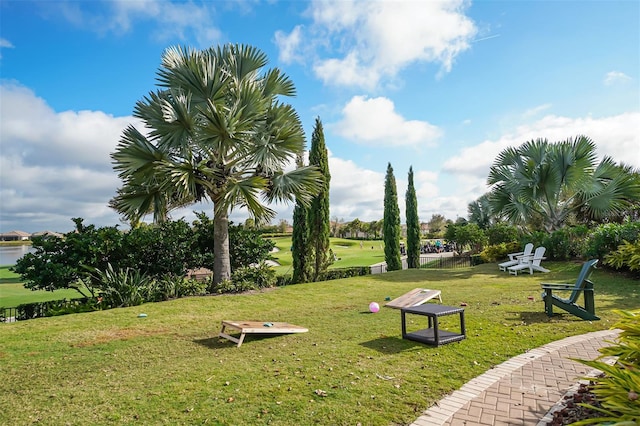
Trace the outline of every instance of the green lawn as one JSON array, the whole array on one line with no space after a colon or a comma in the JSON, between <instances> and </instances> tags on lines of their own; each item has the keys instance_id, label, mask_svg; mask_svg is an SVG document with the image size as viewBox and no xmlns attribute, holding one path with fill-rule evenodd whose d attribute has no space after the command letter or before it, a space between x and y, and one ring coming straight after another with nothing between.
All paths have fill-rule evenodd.
<instances>
[{"instance_id":1,"label":"green lawn","mask_svg":"<svg viewBox=\"0 0 640 426\"><path fill-rule=\"evenodd\" d=\"M371 241L365 240L356 240L336 238L330 238L330 247L337 258L329 269L353 267L356 266L369 266L377 263L384 262L384 243L380 240ZM281 266L275 267L277 274L292 274L291 237L279 237L277 238L271 238L276 244L278 251L271 254L278 262Z\"/></svg>"},{"instance_id":2,"label":"green lawn","mask_svg":"<svg viewBox=\"0 0 640 426\"><path fill-rule=\"evenodd\" d=\"M409 424L434 402L472 378L515 355L563 337L609 328L618 320L612 309L637 309L640 304L639 282L599 269L592 276L596 289L596 309L602 321L588 322L566 314L546 318L540 298L540 281L574 281L581 264L549 262L545 264L553 273L515 276L499 272L495 264L452 270L413 270L339 280L289 286L258 293L188 298L136 307L0 324L0 382L4 384L0 397L0 424L63 424L288 425L330 424L341 425L374 425ZM367 313L369 301L384 303L385 297L396 297L416 287L440 288L444 304L455 306L466 303L467 340L436 348L400 339L400 312L383 307L378 314ZM223 319L291 322L309 328L309 333L266 337L248 336L241 348L216 337ZM425 328L424 317L409 317L409 328ZM443 317L443 328L456 328L457 317Z\"/></svg>"},{"instance_id":3,"label":"green lawn","mask_svg":"<svg viewBox=\"0 0 640 426\"><path fill-rule=\"evenodd\" d=\"M77 298L82 297L80 293L74 290L57 290L52 292L46 291L34 291L24 288L18 275L10 271L8 266L2 266L0 269L0 307L15 307L21 304L54 300Z\"/></svg>"}]
</instances>

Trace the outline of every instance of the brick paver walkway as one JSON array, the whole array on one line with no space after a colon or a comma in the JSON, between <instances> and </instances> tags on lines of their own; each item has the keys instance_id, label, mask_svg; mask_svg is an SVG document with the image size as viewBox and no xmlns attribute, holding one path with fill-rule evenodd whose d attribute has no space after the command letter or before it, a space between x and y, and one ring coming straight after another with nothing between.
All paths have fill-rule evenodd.
<instances>
[{"instance_id":1,"label":"brick paver walkway","mask_svg":"<svg viewBox=\"0 0 640 426\"><path fill-rule=\"evenodd\" d=\"M591 372L591 368L568 358L593 359L600 355L598 349L606 345L618 335L619 330L605 330L577 336L569 337L543 346L517 356L473 379L429 409L411 425L414 426L435 426L518 425L546 425L545 416L580 379Z\"/></svg>"}]
</instances>

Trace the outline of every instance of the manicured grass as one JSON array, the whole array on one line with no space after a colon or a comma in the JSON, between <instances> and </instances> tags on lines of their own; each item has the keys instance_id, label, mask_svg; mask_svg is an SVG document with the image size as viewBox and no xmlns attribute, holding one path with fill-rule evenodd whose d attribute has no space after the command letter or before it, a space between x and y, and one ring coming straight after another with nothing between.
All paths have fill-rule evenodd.
<instances>
[{"instance_id":1,"label":"manicured grass","mask_svg":"<svg viewBox=\"0 0 640 426\"><path fill-rule=\"evenodd\" d=\"M15 307L21 304L65 299L78 298L83 296L75 290L57 290L52 292L46 291L32 291L25 288L21 282L19 275L9 271L9 266L2 266L0 269L0 307Z\"/></svg>"},{"instance_id":2,"label":"manicured grass","mask_svg":"<svg viewBox=\"0 0 640 426\"><path fill-rule=\"evenodd\" d=\"M380 240L356 240L336 238L330 238L330 247L337 258L329 269L344 268L359 266L369 266L384 261L384 243ZM271 238L276 244L278 252L271 254L278 262L280 266L274 268L278 274L292 274L291 239L290 237Z\"/></svg>"},{"instance_id":3,"label":"manicured grass","mask_svg":"<svg viewBox=\"0 0 640 426\"><path fill-rule=\"evenodd\" d=\"M511 357L559 338L612 327L617 320L612 308L629 309L640 307L640 287L637 282L599 269L592 276L596 289L596 307L602 321L588 322L566 314L546 318L540 298L540 281L574 281L581 264L548 262L551 273L513 277L499 272L494 264L454 270L414 270L284 287L259 293L190 298L129 308L0 324L0 381L4 385L0 397L0 424L146 424L307 425L311 424L362 425L409 424L427 407L467 381ZM444 304L455 306L466 303L467 340L436 348L400 339L400 311L384 308L377 314L368 313L368 303L398 296L416 287L441 289ZM241 348L217 337L222 319L288 322L310 328L308 333L266 337L248 336ZM425 328L427 319L410 315L408 327ZM443 317L443 328L456 329L457 316Z\"/></svg>"}]
</instances>

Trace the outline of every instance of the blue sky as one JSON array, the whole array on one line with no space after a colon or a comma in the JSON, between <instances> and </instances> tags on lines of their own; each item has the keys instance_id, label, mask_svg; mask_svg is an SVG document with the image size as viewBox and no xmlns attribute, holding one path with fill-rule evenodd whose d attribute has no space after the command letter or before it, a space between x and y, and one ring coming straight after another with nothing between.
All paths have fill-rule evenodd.
<instances>
[{"instance_id":1,"label":"blue sky","mask_svg":"<svg viewBox=\"0 0 640 426\"><path fill-rule=\"evenodd\" d=\"M135 102L155 88L155 76L163 49L176 44L201 48L224 43L247 43L267 53L271 67L278 67L291 77L297 88L297 97L288 100L300 114L309 141L316 116L323 121L331 171L331 216L339 219L368 221L382 219L385 170L389 162L394 168L402 216L409 166L414 169L420 219L427 222L434 213L450 218L467 217L467 205L487 191L486 180L490 165L501 150L537 138L559 141L585 133L596 142L599 154L640 168L640 2L636 1L359 1L200 1L182 2L148 1L46 1L0 0L0 231L70 231L72 216L100 226L119 224L119 216L106 206L120 184L109 160L125 126L138 123L131 115ZM194 219L192 211L211 211L211 205L198 205L174 213L173 218ZM292 206L278 205L278 219L291 220ZM233 213L232 220L242 222L248 215L240 210Z\"/></svg>"}]
</instances>

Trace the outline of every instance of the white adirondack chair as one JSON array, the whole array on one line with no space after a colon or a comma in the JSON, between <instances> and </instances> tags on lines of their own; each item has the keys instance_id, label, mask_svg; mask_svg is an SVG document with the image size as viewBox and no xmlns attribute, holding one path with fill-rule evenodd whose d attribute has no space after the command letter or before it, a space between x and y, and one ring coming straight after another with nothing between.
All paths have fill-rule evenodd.
<instances>
[{"instance_id":1,"label":"white adirondack chair","mask_svg":"<svg viewBox=\"0 0 640 426\"><path fill-rule=\"evenodd\" d=\"M498 266L501 271L507 271L507 268L520 264L522 259L526 259L532 256L533 249L534 247L533 243L526 243L525 247L523 252L513 253L508 254L510 260L505 262L500 263Z\"/></svg>"},{"instance_id":2,"label":"white adirondack chair","mask_svg":"<svg viewBox=\"0 0 640 426\"><path fill-rule=\"evenodd\" d=\"M545 272L549 272L549 270L541 266L541 261L545 259L544 254L547 248L543 247L537 247L532 257L526 259L522 259L521 263L515 265L508 268L509 273L517 276L519 271L527 271L533 275L534 271Z\"/></svg>"}]
</instances>

